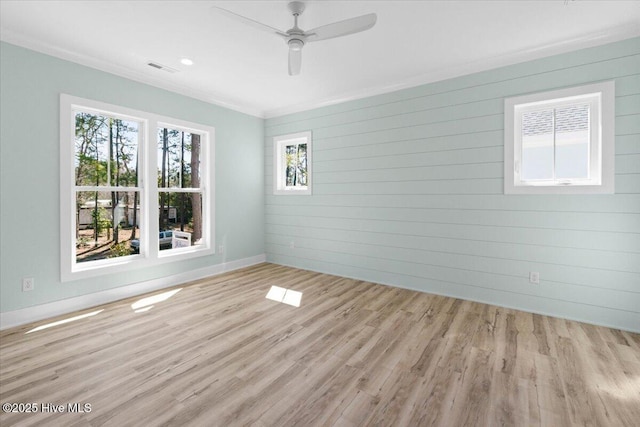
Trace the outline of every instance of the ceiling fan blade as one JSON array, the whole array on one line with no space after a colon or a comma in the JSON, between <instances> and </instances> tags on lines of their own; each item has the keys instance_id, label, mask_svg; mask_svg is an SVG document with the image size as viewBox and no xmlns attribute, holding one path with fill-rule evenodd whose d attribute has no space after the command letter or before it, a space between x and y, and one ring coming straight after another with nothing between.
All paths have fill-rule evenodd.
<instances>
[{"instance_id":1,"label":"ceiling fan blade","mask_svg":"<svg viewBox=\"0 0 640 427\"><path fill-rule=\"evenodd\" d=\"M289 75L293 76L299 74L301 69L301 62L302 56L301 58L302 50L300 49L296 49L290 48L289 51L288 63L288 67Z\"/></svg>"},{"instance_id":2,"label":"ceiling fan blade","mask_svg":"<svg viewBox=\"0 0 640 427\"><path fill-rule=\"evenodd\" d=\"M289 36L286 32L282 31L270 26L246 17L235 13L223 8L212 6L212 8L231 18L244 23L253 27L257 29L278 35L285 38Z\"/></svg>"},{"instance_id":3,"label":"ceiling fan blade","mask_svg":"<svg viewBox=\"0 0 640 427\"><path fill-rule=\"evenodd\" d=\"M324 40L356 33L369 29L375 25L378 16L374 13L368 14L322 26L305 32L308 36L306 41L315 41Z\"/></svg>"}]
</instances>

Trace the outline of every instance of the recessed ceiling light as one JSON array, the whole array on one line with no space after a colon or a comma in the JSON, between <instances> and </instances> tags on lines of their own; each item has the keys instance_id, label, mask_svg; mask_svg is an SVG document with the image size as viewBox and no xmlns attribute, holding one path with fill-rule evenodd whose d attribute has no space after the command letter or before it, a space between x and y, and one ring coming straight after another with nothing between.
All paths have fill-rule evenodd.
<instances>
[{"instance_id":1,"label":"recessed ceiling light","mask_svg":"<svg viewBox=\"0 0 640 427\"><path fill-rule=\"evenodd\" d=\"M182 58L180 62L184 65L191 66L189 65L193 65L193 61L191 59L187 58Z\"/></svg>"}]
</instances>

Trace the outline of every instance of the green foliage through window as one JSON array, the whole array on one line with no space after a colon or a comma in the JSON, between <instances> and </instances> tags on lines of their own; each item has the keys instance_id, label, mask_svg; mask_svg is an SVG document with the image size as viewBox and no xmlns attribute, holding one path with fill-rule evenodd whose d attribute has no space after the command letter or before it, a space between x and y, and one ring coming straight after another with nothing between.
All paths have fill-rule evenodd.
<instances>
[{"instance_id":1,"label":"green foliage through window","mask_svg":"<svg viewBox=\"0 0 640 427\"><path fill-rule=\"evenodd\" d=\"M159 192L159 220L160 230L173 229L191 233L191 244L198 244L202 236L202 192L183 191L182 189L194 190L199 189L201 184L200 169L201 136L183 130L160 127L157 133L157 176L158 188L169 190Z\"/></svg>"},{"instance_id":2,"label":"green foliage through window","mask_svg":"<svg viewBox=\"0 0 640 427\"><path fill-rule=\"evenodd\" d=\"M305 186L307 185L307 144L296 144L294 145L287 145L285 148L286 163L285 165L286 169L285 173L286 181L285 185L288 187Z\"/></svg>"},{"instance_id":3,"label":"green foliage through window","mask_svg":"<svg viewBox=\"0 0 640 427\"><path fill-rule=\"evenodd\" d=\"M75 144L74 175L76 188L76 261L81 262L118 256L129 255L128 251L110 250L124 242L136 238L139 206L138 192L134 190L138 183L138 164L140 123L79 110L75 115ZM113 187L122 188L122 191L112 191Z\"/></svg>"}]
</instances>

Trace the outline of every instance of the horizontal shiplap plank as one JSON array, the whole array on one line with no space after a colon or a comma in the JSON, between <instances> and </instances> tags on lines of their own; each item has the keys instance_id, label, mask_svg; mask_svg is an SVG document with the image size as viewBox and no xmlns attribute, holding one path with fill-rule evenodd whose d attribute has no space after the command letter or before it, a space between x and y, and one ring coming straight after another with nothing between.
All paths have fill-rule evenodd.
<instances>
[{"instance_id":1,"label":"horizontal shiplap plank","mask_svg":"<svg viewBox=\"0 0 640 427\"><path fill-rule=\"evenodd\" d=\"M617 135L640 134L640 114L628 114L630 115L617 116L615 120L615 131Z\"/></svg>"},{"instance_id":2,"label":"horizontal shiplap plank","mask_svg":"<svg viewBox=\"0 0 640 427\"><path fill-rule=\"evenodd\" d=\"M455 165L443 165L403 168L369 169L365 170L316 172L314 176L314 185L330 184L334 185L341 184L346 186L352 183L370 183L393 182L403 185L402 183L414 181L427 181L432 180L436 181L486 179L503 179L503 165L499 162L482 163ZM619 157L617 169L616 192L621 194L628 193L640 193L640 169L634 155ZM265 179L270 179L272 175L268 174ZM425 191L429 187L424 187Z\"/></svg>"},{"instance_id":3,"label":"horizontal shiplap plank","mask_svg":"<svg viewBox=\"0 0 640 427\"><path fill-rule=\"evenodd\" d=\"M620 155L615 157L615 165L616 173L639 174L640 172L640 154L630 154L626 155Z\"/></svg>"},{"instance_id":4,"label":"horizontal shiplap plank","mask_svg":"<svg viewBox=\"0 0 640 427\"><path fill-rule=\"evenodd\" d=\"M615 109L616 115L636 114L640 113L640 94L631 94L633 95L620 96L616 97L615 104Z\"/></svg>"},{"instance_id":5,"label":"horizontal shiplap plank","mask_svg":"<svg viewBox=\"0 0 640 427\"><path fill-rule=\"evenodd\" d=\"M455 194L463 195L474 194L501 194L503 191L503 179L487 178L485 179L449 180L441 181L419 181L404 182L400 185L395 182L373 182L342 184L313 184L313 193L316 195L348 195L352 194L357 195L362 194L385 195L393 194L416 195ZM272 193L272 186L265 186L267 195Z\"/></svg>"},{"instance_id":6,"label":"horizontal shiplap plank","mask_svg":"<svg viewBox=\"0 0 640 427\"><path fill-rule=\"evenodd\" d=\"M640 93L640 73L636 73L625 77L618 78L615 80L616 88L616 96L623 96Z\"/></svg>"},{"instance_id":7,"label":"horizontal shiplap plank","mask_svg":"<svg viewBox=\"0 0 640 427\"><path fill-rule=\"evenodd\" d=\"M611 213L627 213L636 214L640 213L640 195L627 194L623 195L600 195L596 197L585 195L547 195L536 197L521 195L434 195L427 197L409 197L401 195L348 195L318 196L305 197L275 196L267 191L265 200L266 206L346 207L368 207L447 210L472 210L496 212L502 211L510 217L519 215L521 211L540 212ZM599 216L596 221L600 220Z\"/></svg>"},{"instance_id":8,"label":"horizontal shiplap plank","mask_svg":"<svg viewBox=\"0 0 640 427\"><path fill-rule=\"evenodd\" d=\"M503 146L494 146L492 147L486 147L455 151L448 151L406 154L402 153L381 157L371 157L348 159L339 159L323 161L314 161L314 173L325 172L347 171L407 167L433 166L447 164L473 164L491 162L499 162L503 161Z\"/></svg>"},{"instance_id":9,"label":"horizontal shiplap plank","mask_svg":"<svg viewBox=\"0 0 640 427\"><path fill-rule=\"evenodd\" d=\"M557 230L576 230L621 233L640 233L640 211L633 213L603 213L512 211L468 209L461 210L451 209L408 209L400 207L382 207L376 208L329 206L273 205L267 205L264 212L268 215L278 215L323 218L333 221L341 219L354 221L345 225L357 229L364 229L365 224L375 231L384 231L386 227L407 227L411 233L416 222L447 224L502 226L530 228L541 228ZM369 223L365 221L388 221L389 223Z\"/></svg>"},{"instance_id":10,"label":"horizontal shiplap plank","mask_svg":"<svg viewBox=\"0 0 640 427\"><path fill-rule=\"evenodd\" d=\"M320 184L328 183L335 184L341 183L346 184L353 182L395 182L428 180L502 178L503 174L503 164L500 162L487 162L485 163L459 165L440 165L419 167L401 168L390 168L367 170L316 172L314 175L314 184Z\"/></svg>"},{"instance_id":11,"label":"horizontal shiplap plank","mask_svg":"<svg viewBox=\"0 0 640 427\"><path fill-rule=\"evenodd\" d=\"M617 174L615 177L615 192L621 194L640 194L640 173L630 173L628 174Z\"/></svg>"},{"instance_id":12,"label":"horizontal shiplap plank","mask_svg":"<svg viewBox=\"0 0 640 427\"><path fill-rule=\"evenodd\" d=\"M616 143L615 150L617 155L640 154L640 133L637 134L623 135L616 136L615 145ZM618 171L618 163L616 160L616 171Z\"/></svg>"},{"instance_id":13,"label":"horizontal shiplap plank","mask_svg":"<svg viewBox=\"0 0 640 427\"><path fill-rule=\"evenodd\" d=\"M412 154L445 151L453 151L503 146L503 129L475 133L472 138L467 134L442 136L430 138L422 138L406 140L387 141L380 143L369 143L365 145L346 146L327 148L321 145L314 147L314 158L316 162L358 158L379 157L401 154Z\"/></svg>"}]
</instances>

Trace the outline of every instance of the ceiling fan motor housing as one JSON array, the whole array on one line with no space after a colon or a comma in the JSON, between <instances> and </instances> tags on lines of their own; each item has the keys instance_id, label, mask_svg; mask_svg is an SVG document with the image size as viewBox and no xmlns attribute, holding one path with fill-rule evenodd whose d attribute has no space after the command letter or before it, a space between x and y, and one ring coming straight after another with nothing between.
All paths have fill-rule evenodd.
<instances>
[{"instance_id":1,"label":"ceiling fan motor housing","mask_svg":"<svg viewBox=\"0 0 640 427\"><path fill-rule=\"evenodd\" d=\"M302 40L294 38L293 38L289 40L288 43L290 50L297 51L301 50L304 45L304 43Z\"/></svg>"}]
</instances>

